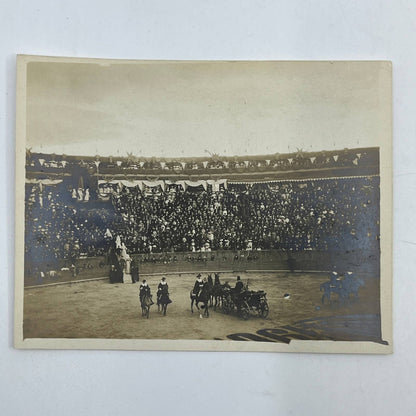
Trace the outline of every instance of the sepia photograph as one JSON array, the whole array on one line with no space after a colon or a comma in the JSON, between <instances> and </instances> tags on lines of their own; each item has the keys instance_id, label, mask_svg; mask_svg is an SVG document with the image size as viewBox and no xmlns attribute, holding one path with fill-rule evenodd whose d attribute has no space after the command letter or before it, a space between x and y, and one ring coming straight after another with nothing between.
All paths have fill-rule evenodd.
<instances>
[{"instance_id":1,"label":"sepia photograph","mask_svg":"<svg viewBox=\"0 0 416 416\"><path fill-rule=\"evenodd\" d=\"M391 62L379 61L144 61L20 56L17 61L15 314L15 347L22 348L244 351L291 352L392 353L392 298L392 133Z\"/></svg>"}]
</instances>

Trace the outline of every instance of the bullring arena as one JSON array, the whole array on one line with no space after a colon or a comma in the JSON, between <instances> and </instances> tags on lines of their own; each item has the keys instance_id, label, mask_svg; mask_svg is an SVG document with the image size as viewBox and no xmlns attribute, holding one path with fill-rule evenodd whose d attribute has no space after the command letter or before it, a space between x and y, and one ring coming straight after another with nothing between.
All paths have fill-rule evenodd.
<instances>
[{"instance_id":1,"label":"bullring arena","mask_svg":"<svg viewBox=\"0 0 416 416\"><path fill-rule=\"evenodd\" d=\"M219 307L216 311L211 308L209 318L202 318L199 312L191 313L189 293L195 279L195 275L166 274L172 301L165 316L158 312L156 304L151 307L149 319L142 317L138 295L138 285L126 284L111 285L104 280L48 286L25 290L25 307L24 332L27 338L97 338L136 339L221 339L287 342L293 339L334 340L357 340L380 341L379 301L376 295L379 289L375 278L368 278L357 303L343 306L336 303L332 305L322 305L319 285L329 279L327 273L301 273L294 275L288 272L259 273L241 273L243 281L248 281L253 290L261 289L266 291L270 312L266 319L253 315L247 320L242 320L235 314L224 314ZM146 277L150 285L155 291L160 277ZM234 273L222 273L221 278L231 281L235 280ZM288 299L283 296L286 292L290 295Z\"/></svg>"},{"instance_id":2,"label":"bullring arena","mask_svg":"<svg viewBox=\"0 0 416 416\"><path fill-rule=\"evenodd\" d=\"M27 154L25 246L24 338L179 339L252 341L289 343L292 339L313 340L372 341L382 343L380 317L379 196L378 152L375 148L327 153L252 157L247 160L223 160L216 156L206 160L149 160L61 157L54 155ZM265 291L269 308L267 318L252 312L247 319L241 319L237 312L226 313L221 306L209 308L209 317L190 309L190 293L198 273L205 277L219 273L220 281L234 287L238 275L250 291ZM157 287L162 277L166 278L172 303L168 305L166 316L159 312L156 303L150 307L149 320L142 316L139 299L139 284L146 278L155 301ZM345 287L348 272L361 282L355 296L338 291L325 298L325 284ZM133 264L138 268L139 282L132 284L131 271Z\"/></svg>"}]
</instances>

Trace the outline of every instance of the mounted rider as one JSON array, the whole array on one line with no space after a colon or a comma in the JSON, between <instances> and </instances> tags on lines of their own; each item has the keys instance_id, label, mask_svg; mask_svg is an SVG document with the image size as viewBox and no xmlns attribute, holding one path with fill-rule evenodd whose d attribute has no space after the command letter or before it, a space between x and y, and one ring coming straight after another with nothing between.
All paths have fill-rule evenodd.
<instances>
[{"instance_id":1,"label":"mounted rider","mask_svg":"<svg viewBox=\"0 0 416 416\"><path fill-rule=\"evenodd\" d=\"M203 286L204 286L204 282L200 273L197 276L194 286L193 291L192 291L195 296L198 296L202 290Z\"/></svg>"},{"instance_id":2,"label":"mounted rider","mask_svg":"<svg viewBox=\"0 0 416 416\"><path fill-rule=\"evenodd\" d=\"M139 292L139 298L142 303L144 298L146 296L151 296L151 291L149 285L148 285L146 280L144 279L140 285Z\"/></svg>"},{"instance_id":3,"label":"mounted rider","mask_svg":"<svg viewBox=\"0 0 416 416\"><path fill-rule=\"evenodd\" d=\"M158 286L158 291L168 290L166 289L168 289L168 285L166 281L166 277L162 277L162 278Z\"/></svg>"},{"instance_id":4,"label":"mounted rider","mask_svg":"<svg viewBox=\"0 0 416 416\"><path fill-rule=\"evenodd\" d=\"M341 285L340 281L338 279L338 273L334 271L331 273L330 282L330 288L333 289L338 289Z\"/></svg>"},{"instance_id":5,"label":"mounted rider","mask_svg":"<svg viewBox=\"0 0 416 416\"><path fill-rule=\"evenodd\" d=\"M162 293L168 293L168 285L166 281L166 277L162 277L162 278L158 286L157 293L157 300L159 301L162 295Z\"/></svg>"},{"instance_id":6,"label":"mounted rider","mask_svg":"<svg viewBox=\"0 0 416 416\"><path fill-rule=\"evenodd\" d=\"M353 290L356 285L357 281L355 277L353 272L349 271L348 271L344 274L344 278L342 282L343 288L347 291L348 295Z\"/></svg>"}]
</instances>

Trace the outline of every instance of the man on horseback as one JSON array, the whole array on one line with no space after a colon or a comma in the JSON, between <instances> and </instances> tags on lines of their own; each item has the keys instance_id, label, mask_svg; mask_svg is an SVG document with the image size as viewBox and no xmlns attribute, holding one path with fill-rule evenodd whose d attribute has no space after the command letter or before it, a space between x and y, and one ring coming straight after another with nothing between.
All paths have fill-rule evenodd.
<instances>
[{"instance_id":1,"label":"man on horseback","mask_svg":"<svg viewBox=\"0 0 416 416\"><path fill-rule=\"evenodd\" d=\"M168 290L168 286L166 281L166 277L162 277L162 278L158 286L157 295L157 299L159 304L162 293L166 292L167 294Z\"/></svg>"},{"instance_id":2,"label":"man on horseback","mask_svg":"<svg viewBox=\"0 0 416 416\"><path fill-rule=\"evenodd\" d=\"M151 291L149 286L148 285L146 280L144 279L142 283L140 284L139 293L139 298L142 303L145 296L151 296Z\"/></svg>"},{"instance_id":3,"label":"man on horseback","mask_svg":"<svg viewBox=\"0 0 416 416\"><path fill-rule=\"evenodd\" d=\"M200 309L198 305L199 303L203 304L202 308L204 309L204 314L207 318L209 315L208 306L209 308L209 302L211 298L213 284L212 283L212 277L210 284L207 278L202 279L200 274L198 274L196 281L193 288L190 293L191 303L191 310L192 314L194 302L198 310ZM200 315L201 319L202 317L201 313Z\"/></svg>"},{"instance_id":4,"label":"man on horseback","mask_svg":"<svg viewBox=\"0 0 416 416\"><path fill-rule=\"evenodd\" d=\"M150 307L153 303L151 295L151 291L150 288L147 283L144 279L142 283L140 286L139 293L139 297L141 305L142 311L142 316L147 316L145 317L149 318L149 315Z\"/></svg>"},{"instance_id":5,"label":"man on horseback","mask_svg":"<svg viewBox=\"0 0 416 416\"><path fill-rule=\"evenodd\" d=\"M324 304L326 298L330 304L332 304L331 297L331 293L337 294L341 303L345 302L345 288L343 288L343 285L340 280L337 272L333 271L331 274L330 280L321 284L320 291L324 291L321 302Z\"/></svg>"},{"instance_id":6,"label":"man on horseback","mask_svg":"<svg viewBox=\"0 0 416 416\"><path fill-rule=\"evenodd\" d=\"M351 288L353 281L353 273L349 271L344 274L344 277L342 281L343 288L344 288L349 292Z\"/></svg>"},{"instance_id":7,"label":"man on horseback","mask_svg":"<svg viewBox=\"0 0 416 416\"><path fill-rule=\"evenodd\" d=\"M165 287L163 286L167 286L166 277L162 277L162 278L158 286L158 290L161 290Z\"/></svg>"},{"instance_id":8,"label":"man on horseback","mask_svg":"<svg viewBox=\"0 0 416 416\"><path fill-rule=\"evenodd\" d=\"M166 281L166 277L162 277L162 279L158 286L157 297L157 302L159 312L161 306L163 313L163 315L166 315L167 307L168 304L173 302L169 299L168 285Z\"/></svg>"},{"instance_id":9,"label":"man on horseback","mask_svg":"<svg viewBox=\"0 0 416 416\"><path fill-rule=\"evenodd\" d=\"M345 295L348 300L349 300L351 293L353 296L354 301L358 301L358 292L360 287L364 285L364 281L355 276L353 272L349 271L345 273L345 276L342 285L345 290Z\"/></svg>"},{"instance_id":10,"label":"man on horseback","mask_svg":"<svg viewBox=\"0 0 416 416\"><path fill-rule=\"evenodd\" d=\"M340 287L341 285L340 281L338 279L338 273L334 271L333 271L330 278L330 287L332 291L334 291Z\"/></svg>"},{"instance_id":11,"label":"man on horseback","mask_svg":"<svg viewBox=\"0 0 416 416\"><path fill-rule=\"evenodd\" d=\"M199 273L197 276L194 286L193 291L192 291L195 296L198 296L200 292L201 292L204 285L201 274Z\"/></svg>"}]
</instances>

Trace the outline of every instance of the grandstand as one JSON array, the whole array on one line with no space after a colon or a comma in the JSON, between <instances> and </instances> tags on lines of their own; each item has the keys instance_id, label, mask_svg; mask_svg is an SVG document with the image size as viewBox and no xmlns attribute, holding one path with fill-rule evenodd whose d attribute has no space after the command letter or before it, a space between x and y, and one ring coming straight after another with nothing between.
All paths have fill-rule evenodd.
<instances>
[{"instance_id":1,"label":"grandstand","mask_svg":"<svg viewBox=\"0 0 416 416\"><path fill-rule=\"evenodd\" d=\"M225 157L213 154L205 158L139 158L130 154L126 157L70 156L26 152L25 281L30 282L41 271L77 268L78 272L87 269L91 276L108 275L108 253L116 238L123 242L129 254L140 261L142 272L152 272L195 270L286 269L321 270L330 269L335 264L352 269L367 259L367 267L378 275L380 222L379 159L378 147L324 152Z\"/></svg>"}]
</instances>

